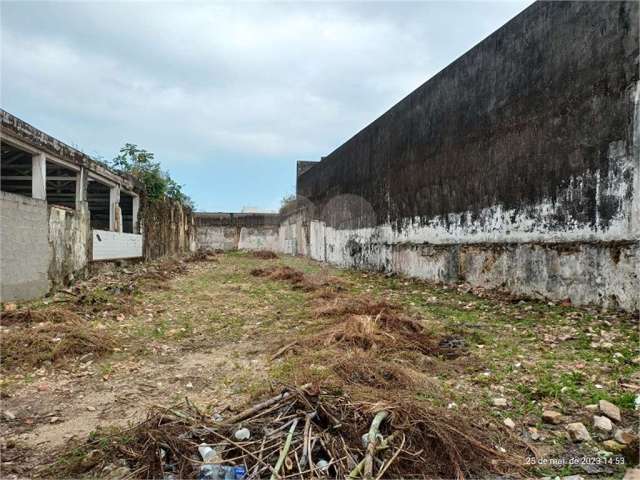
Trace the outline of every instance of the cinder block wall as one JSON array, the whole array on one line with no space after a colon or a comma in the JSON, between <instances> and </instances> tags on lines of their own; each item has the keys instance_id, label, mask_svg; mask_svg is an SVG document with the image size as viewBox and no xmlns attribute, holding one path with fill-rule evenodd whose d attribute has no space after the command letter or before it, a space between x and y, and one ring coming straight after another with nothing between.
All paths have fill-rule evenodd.
<instances>
[{"instance_id":1,"label":"cinder block wall","mask_svg":"<svg viewBox=\"0 0 640 480\"><path fill-rule=\"evenodd\" d=\"M48 273L50 257L48 238L48 213L46 201L35 199L0 191L0 300L5 301L34 298L46 294L49 289Z\"/></svg>"},{"instance_id":2,"label":"cinder block wall","mask_svg":"<svg viewBox=\"0 0 640 480\"><path fill-rule=\"evenodd\" d=\"M46 201L0 191L0 301L25 300L42 297L53 287L67 284L85 274L89 259L89 218L86 206L75 211L62 207L48 206Z\"/></svg>"},{"instance_id":3,"label":"cinder block wall","mask_svg":"<svg viewBox=\"0 0 640 480\"><path fill-rule=\"evenodd\" d=\"M631 309L640 308L640 247L640 108L638 2L538 2L466 53L318 163L301 170L297 183L298 199L308 205L308 248L311 257L343 266L399 272L436 281L466 281L478 286L503 287L527 295Z\"/></svg>"}]
</instances>

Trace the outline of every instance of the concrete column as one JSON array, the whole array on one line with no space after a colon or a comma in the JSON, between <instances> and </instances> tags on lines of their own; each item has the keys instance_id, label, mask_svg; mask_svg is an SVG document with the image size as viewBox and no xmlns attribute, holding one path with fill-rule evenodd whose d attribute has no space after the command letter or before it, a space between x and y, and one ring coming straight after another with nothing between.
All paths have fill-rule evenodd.
<instances>
[{"instance_id":1,"label":"concrete column","mask_svg":"<svg viewBox=\"0 0 640 480\"><path fill-rule=\"evenodd\" d=\"M88 190L88 172L86 168L82 167L77 174L76 179L76 209L79 210L82 208L84 202L87 202L88 198L87 192Z\"/></svg>"},{"instance_id":2,"label":"concrete column","mask_svg":"<svg viewBox=\"0 0 640 480\"><path fill-rule=\"evenodd\" d=\"M139 196L135 195L133 196L132 205L132 222L133 226L132 229L133 233L140 233L139 230L138 216L140 203L140 199Z\"/></svg>"},{"instance_id":3,"label":"concrete column","mask_svg":"<svg viewBox=\"0 0 640 480\"><path fill-rule=\"evenodd\" d=\"M111 231L121 232L122 230L121 214L119 211L120 191L120 187L117 185L110 189L110 223L109 221Z\"/></svg>"},{"instance_id":4,"label":"concrete column","mask_svg":"<svg viewBox=\"0 0 640 480\"><path fill-rule=\"evenodd\" d=\"M38 199L46 200L46 156L42 153L32 155L32 197Z\"/></svg>"}]
</instances>

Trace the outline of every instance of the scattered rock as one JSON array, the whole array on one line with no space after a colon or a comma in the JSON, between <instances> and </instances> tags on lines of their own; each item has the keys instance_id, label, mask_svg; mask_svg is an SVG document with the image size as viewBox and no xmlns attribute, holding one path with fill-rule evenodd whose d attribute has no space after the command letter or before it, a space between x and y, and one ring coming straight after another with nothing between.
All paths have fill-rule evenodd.
<instances>
[{"instance_id":1,"label":"scattered rock","mask_svg":"<svg viewBox=\"0 0 640 480\"><path fill-rule=\"evenodd\" d=\"M598 410L598 405L596 404L590 404L585 406L585 409L591 412L597 412Z\"/></svg>"},{"instance_id":2,"label":"scattered rock","mask_svg":"<svg viewBox=\"0 0 640 480\"><path fill-rule=\"evenodd\" d=\"M534 441L536 441L540 439L540 435L538 430L534 427L529 427L528 429L530 438Z\"/></svg>"},{"instance_id":3,"label":"scattered rock","mask_svg":"<svg viewBox=\"0 0 640 480\"><path fill-rule=\"evenodd\" d=\"M612 420L616 422L621 422L621 417L619 408L615 405L605 400L600 400L598 406L599 404L599 409L602 414L606 416Z\"/></svg>"},{"instance_id":4,"label":"scattered rock","mask_svg":"<svg viewBox=\"0 0 640 480\"><path fill-rule=\"evenodd\" d=\"M492 401L494 406L499 407L506 407L507 405L507 400L503 398L494 398Z\"/></svg>"},{"instance_id":5,"label":"scattered rock","mask_svg":"<svg viewBox=\"0 0 640 480\"><path fill-rule=\"evenodd\" d=\"M562 414L559 412L551 410L545 410L544 412L543 410L542 418L545 423L556 424L556 425L561 423L562 421Z\"/></svg>"},{"instance_id":6,"label":"scattered rock","mask_svg":"<svg viewBox=\"0 0 640 480\"><path fill-rule=\"evenodd\" d=\"M7 420L15 420L16 417L15 414L7 410L3 412L4 415Z\"/></svg>"},{"instance_id":7,"label":"scattered rock","mask_svg":"<svg viewBox=\"0 0 640 480\"><path fill-rule=\"evenodd\" d=\"M516 426L514 421L510 418L506 418L503 422L505 426L506 426L510 429L514 429L515 427Z\"/></svg>"},{"instance_id":8,"label":"scattered rock","mask_svg":"<svg viewBox=\"0 0 640 480\"><path fill-rule=\"evenodd\" d=\"M11 312L16 310L17 309L17 305L14 303L7 303L5 304L4 305L4 311L7 312Z\"/></svg>"},{"instance_id":9,"label":"scattered rock","mask_svg":"<svg viewBox=\"0 0 640 480\"><path fill-rule=\"evenodd\" d=\"M91 469L99 463L102 458L102 453L98 450L92 450L86 454L81 460L80 465L85 471Z\"/></svg>"},{"instance_id":10,"label":"scattered rock","mask_svg":"<svg viewBox=\"0 0 640 480\"><path fill-rule=\"evenodd\" d=\"M110 473L106 478L105 476L105 480L121 480L130 477L131 473L131 472L129 468L125 466L121 466L117 468L116 468L110 472Z\"/></svg>"},{"instance_id":11,"label":"scattered rock","mask_svg":"<svg viewBox=\"0 0 640 480\"><path fill-rule=\"evenodd\" d=\"M619 453L623 451L624 447L624 445L617 442L618 441L612 440L607 440L602 443L602 444L604 448L608 451L615 453Z\"/></svg>"},{"instance_id":12,"label":"scattered rock","mask_svg":"<svg viewBox=\"0 0 640 480\"><path fill-rule=\"evenodd\" d=\"M50 423L52 424L58 422L60 419L60 417L57 417L55 416L50 418Z\"/></svg>"},{"instance_id":13,"label":"scattered rock","mask_svg":"<svg viewBox=\"0 0 640 480\"><path fill-rule=\"evenodd\" d=\"M584 480L584 478L582 476L578 475L570 475L572 476L566 476L562 477L561 476L562 480Z\"/></svg>"},{"instance_id":14,"label":"scattered rock","mask_svg":"<svg viewBox=\"0 0 640 480\"><path fill-rule=\"evenodd\" d=\"M625 471L625 476L624 474L623 480L640 480L640 468L630 468Z\"/></svg>"},{"instance_id":15,"label":"scattered rock","mask_svg":"<svg viewBox=\"0 0 640 480\"><path fill-rule=\"evenodd\" d=\"M579 422L571 423L566 426L566 428L570 435L571 439L577 442L590 441L591 437L585 426Z\"/></svg>"},{"instance_id":16,"label":"scattered rock","mask_svg":"<svg viewBox=\"0 0 640 480\"><path fill-rule=\"evenodd\" d=\"M96 408L92 406L87 406L86 408L87 410L92 412L97 410L96 409Z\"/></svg>"},{"instance_id":17,"label":"scattered rock","mask_svg":"<svg viewBox=\"0 0 640 480\"><path fill-rule=\"evenodd\" d=\"M614 439L618 442L626 445L631 443L635 440L637 436L634 434L628 431L620 429L616 429L614 433Z\"/></svg>"},{"instance_id":18,"label":"scattered rock","mask_svg":"<svg viewBox=\"0 0 640 480\"><path fill-rule=\"evenodd\" d=\"M609 434L613 429L613 425L610 419L604 416L593 415L593 425L595 430L602 433Z\"/></svg>"}]
</instances>

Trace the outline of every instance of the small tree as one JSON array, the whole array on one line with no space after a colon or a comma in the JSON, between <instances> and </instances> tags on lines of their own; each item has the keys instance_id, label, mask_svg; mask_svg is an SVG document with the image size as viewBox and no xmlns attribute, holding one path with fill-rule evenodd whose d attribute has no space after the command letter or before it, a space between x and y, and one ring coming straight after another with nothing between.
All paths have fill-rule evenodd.
<instances>
[{"instance_id":1,"label":"small tree","mask_svg":"<svg viewBox=\"0 0 640 480\"><path fill-rule=\"evenodd\" d=\"M183 186L174 181L167 172L162 171L160 163L154 160L154 154L131 143L126 143L120 150L119 154L111 161L110 166L120 172L130 174L140 180L144 185L146 195L152 201L156 201L166 197L173 199L193 209L193 201L182 190Z\"/></svg>"},{"instance_id":2,"label":"small tree","mask_svg":"<svg viewBox=\"0 0 640 480\"><path fill-rule=\"evenodd\" d=\"M280 213L284 213L291 210L295 209L296 203L296 194L291 194L282 198L281 203L280 209Z\"/></svg>"}]
</instances>

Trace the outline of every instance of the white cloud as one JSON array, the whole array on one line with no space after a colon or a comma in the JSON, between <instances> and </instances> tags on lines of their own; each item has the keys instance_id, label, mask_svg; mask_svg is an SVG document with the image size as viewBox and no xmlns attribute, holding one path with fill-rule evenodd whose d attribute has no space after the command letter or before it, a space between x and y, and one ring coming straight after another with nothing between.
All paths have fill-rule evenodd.
<instances>
[{"instance_id":1,"label":"white cloud","mask_svg":"<svg viewBox=\"0 0 640 480\"><path fill-rule=\"evenodd\" d=\"M154 151L173 171L186 164L220 168L219 159L231 158L270 161L279 158L317 158L328 153L526 5L522 3L259 3L69 2L2 2L2 107L66 141L109 156L125 141L136 142Z\"/></svg>"}]
</instances>

